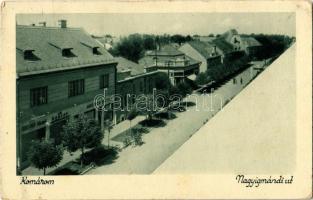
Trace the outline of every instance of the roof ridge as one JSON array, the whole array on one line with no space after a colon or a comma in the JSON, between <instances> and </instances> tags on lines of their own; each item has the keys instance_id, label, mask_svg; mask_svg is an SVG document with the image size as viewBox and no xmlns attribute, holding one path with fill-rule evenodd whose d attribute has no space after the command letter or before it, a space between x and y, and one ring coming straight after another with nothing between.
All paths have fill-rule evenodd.
<instances>
[{"instance_id":1,"label":"roof ridge","mask_svg":"<svg viewBox=\"0 0 313 200\"><path fill-rule=\"evenodd\" d=\"M81 27L69 27L63 28L59 27L45 26L38 26L22 25L16 25L16 28L23 28L38 29L45 29L60 30L85 30Z\"/></svg>"}]
</instances>

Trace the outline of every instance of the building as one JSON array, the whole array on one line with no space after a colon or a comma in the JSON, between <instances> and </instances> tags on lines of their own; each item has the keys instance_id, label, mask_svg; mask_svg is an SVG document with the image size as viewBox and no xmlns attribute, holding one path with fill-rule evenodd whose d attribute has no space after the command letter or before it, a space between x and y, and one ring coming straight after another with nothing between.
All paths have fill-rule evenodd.
<instances>
[{"instance_id":1,"label":"building","mask_svg":"<svg viewBox=\"0 0 313 200\"><path fill-rule=\"evenodd\" d=\"M188 76L193 76L199 73L199 69L201 62L197 61L186 55L182 52L170 45L165 45L159 50L147 52L143 58L139 60L139 64L145 66L146 72L159 71L163 72L168 73L172 84L175 85L180 82L184 82Z\"/></svg>"},{"instance_id":2,"label":"building","mask_svg":"<svg viewBox=\"0 0 313 200\"><path fill-rule=\"evenodd\" d=\"M28 149L32 140L48 139L53 141L57 144L60 143L60 133L64 124L68 119L77 117L79 114L83 113L92 118L98 120L103 129L103 124L106 119L114 120L114 115L111 101L105 101L107 110L102 112L95 109L93 102L95 96L103 93L105 88L107 97L115 94L116 70L117 63L110 54L93 39L82 28L68 28L64 19L60 27L32 26L23 26L17 25L16 30L16 67L17 75L16 80L17 112L17 159L18 167L23 168L28 167L27 155Z\"/></svg>"},{"instance_id":3,"label":"building","mask_svg":"<svg viewBox=\"0 0 313 200\"><path fill-rule=\"evenodd\" d=\"M200 72L206 72L208 68L212 67L216 67L222 63L221 55L218 53L217 46L212 44L212 43L205 42L194 40L196 41L191 41L186 43L179 48L179 51L183 52L185 54L195 60L201 61L200 68Z\"/></svg>"},{"instance_id":4,"label":"building","mask_svg":"<svg viewBox=\"0 0 313 200\"><path fill-rule=\"evenodd\" d=\"M93 37L100 45L104 47L108 50L109 50L115 46L120 40L120 38L118 37L113 36L109 35L99 36L92 35L92 39Z\"/></svg>"},{"instance_id":5,"label":"building","mask_svg":"<svg viewBox=\"0 0 313 200\"><path fill-rule=\"evenodd\" d=\"M231 29L223 34L222 35L221 37L224 38L225 41L233 45L233 47L237 50L243 50L247 56L251 57L252 58L256 56L259 50L260 51L262 47L262 46L260 42L259 42L254 38L250 36L246 36L238 34L238 33L235 29Z\"/></svg>"},{"instance_id":6,"label":"building","mask_svg":"<svg viewBox=\"0 0 313 200\"><path fill-rule=\"evenodd\" d=\"M216 50L219 55L221 55L221 62L226 64L235 60L243 56L244 55L244 51L233 46L234 45L228 42L222 37L218 37L209 44L216 46Z\"/></svg>"},{"instance_id":7,"label":"building","mask_svg":"<svg viewBox=\"0 0 313 200\"><path fill-rule=\"evenodd\" d=\"M121 100L121 104L120 109L115 110L116 115L117 123L125 120L129 111L130 110L136 96L143 94L150 94L153 92L153 88L155 88L156 81L155 80L158 73L159 75L159 71L146 72L143 66L122 57L115 57L116 61L118 62L117 69L117 79L116 94L120 96Z\"/></svg>"}]
</instances>

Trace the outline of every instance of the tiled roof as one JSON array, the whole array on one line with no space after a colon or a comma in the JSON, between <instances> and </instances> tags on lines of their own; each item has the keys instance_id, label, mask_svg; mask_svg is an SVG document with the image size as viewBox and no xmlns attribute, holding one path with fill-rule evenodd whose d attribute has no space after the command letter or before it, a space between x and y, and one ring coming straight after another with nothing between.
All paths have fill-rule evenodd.
<instances>
[{"instance_id":1,"label":"tiled roof","mask_svg":"<svg viewBox=\"0 0 313 200\"><path fill-rule=\"evenodd\" d=\"M183 53L178 50L174 47L172 46L174 45L166 45L162 47L161 48L160 50L148 52L147 55L154 56L152 55L167 56L176 56L183 55Z\"/></svg>"},{"instance_id":2,"label":"tiled roof","mask_svg":"<svg viewBox=\"0 0 313 200\"><path fill-rule=\"evenodd\" d=\"M237 35L238 35L238 34L237 30L233 29L231 29L221 35L221 37L222 37L228 42L230 42L231 38L233 37L231 36Z\"/></svg>"},{"instance_id":3,"label":"tiled roof","mask_svg":"<svg viewBox=\"0 0 313 200\"><path fill-rule=\"evenodd\" d=\"M212 41L212 44L216 45L218 49L220 49L225 55L225 53L229 53L233 51L233 46L229 43L224 40L224 38L220 38L222 37L218 38Z\"/></svg>"},{"instance_id":4,"label":"tiled roof","mask_svg":"<svg viewBox=\"0 0 313 200\"><path fill-rule=\"evenodd\" d=\"M196 60L195 60L188 56L183 54L182 56L177 58L173 58L169 57L167 60L167 61L171 61L173 63L178 63L175 65L171 65L171 67L185 67L193 65L198 64L201 62ZM145 56L139 60L140 64L144 66L145 67L155 67L155 60L150 56ZM165 67L169 66L166 64L169 62L159 61L157 66L160 67ZM187 61L189 62L183 65L183 61Z\"/></svg>"},{"instance_id":5,"label":"tiled roof","mask_svg":"<svg viewBox=\"0 0 313 200\"><path fill-rule=\"evenodd\" d=\"M22 26L18 25L16 28L16 65L17 73L19 76L43 73L92 66L114 62L113 57L102 47L87 33L82 28L67 28ZM33 55L37 57L36 61L24 60L24 50L33 50ZM61 49L65 48L70 48L75 57L68 58L62 56ZM98 48L99 55L95 55L92 48Z\"/></svg>"},{"instance_id":6,"label":"tiled roof","mask_svg":"<svg viewBox=\"0 0 313 200\"><path fill-rule=\"evenodd\" d=\"M118 63L117 68L117 72L121 72L129 70L131 71L131 76L135 76L144 73L144 66L142 66L125 58L121 57L116 57L115 59Z\"/></svg>"},{"instance_id":7,"label":"tiled roof","mask_svg":"<svg viewBox=\"0 0 313 200\"><path fill-rule=\"evenodd\" d=\"M241 39L245 46L248 47L258 46L262 46L262 44L254 38L252 37L245 37L241 36Z\"/></svg>"},{"instance_id":8,"label":"tiled roof","mask_svg":"<svg viewBox=\"0 0 313 200\"><path fill-rule=\"evenodd\" d=\"M212 43L197 41L191 41L187 43L191 46L203 56L203 57L208 58L212 57L211 55L214 50L214 45L212 45Z\"/></svg>"}]
</instances>

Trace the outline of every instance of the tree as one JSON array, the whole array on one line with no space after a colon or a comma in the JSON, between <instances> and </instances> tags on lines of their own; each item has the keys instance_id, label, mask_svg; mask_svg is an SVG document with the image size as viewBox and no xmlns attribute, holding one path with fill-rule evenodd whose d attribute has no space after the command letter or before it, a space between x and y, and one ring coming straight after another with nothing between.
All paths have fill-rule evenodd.
<instances>
[{"instance_id":1,"label":"tree","mask_svg":"<svg viewBox=\"0 0 313 200\"><path fill-rule=\"evenodd\" d=\"M152 50L156 49L156 43L154 37L153 37L150 35L144 35L143 38L143 46L145 50Z\"/></svg>"},{"instance_id":2,"label":"tree","mask_svg":"<svg viewBox=\"0 0 313 200\"><path fill-rule=\"evenodd\" d=\"M172 36L171 37L171 41L179 44L180 45L186 41L186 38L182 35L176 34Z\"/></svg>"},{"instance_id":3,"label":"tree","mask_svg":"<svg viewBox=\"0 0 313 200\"><path fill-rule=\"evenodd\" d=\"M81 157L80 159L81 163L81 167L83 166L84 152L86 148L92 148L97 146L101 144L101 142L104 137L104 133L101 131L99 126L94 119L87 118L87 116L83 115L79 115L78 119L68 121L66 125L63 128L62 137L64 144L69 152L74 152L79 149L81 152Z\"/></svg>"},{"instance_id":4,"label":"tree","mask_svg":"<svg viewBox=\"0 0 313 200\"><path fill-rule=\"evenodd\" d=\"M138 110L137 112L136 108L132 108L134 109L131 109L127 116L127 120L129 120L130 124L130 131L132 134L132 128L131 124L132 120L136 118L138 115Z\"/></svg>"},{"instance_id":5,"label":"tree","mask_svg":"<svg viewBox=\"0 0 313 200\"><path fill-rule=\"evenodd\" d=\"M210 80L210 79L206 73L202 72L198 74L195 81L198 85L203 85L209 82Z\"/></svg>"},{"instance_id":6,"label":"tree","mask_svg":"<svg viewBox=\"0 0 313 200\"><path fill-rule=\"evenodd\" d=\"M180 94L184 97L188 94L191 94L192 93L192 89L190 85L189 84L185 82L180 82L182 83L178 83L177 86L179 93Z\"/></svg>"},{"instance_id":7,"label":"tree","mask_svg":"<svg viewBox=\"0 0 313 200\"><path fill-rule=\"evenodd\" d=\"M46 168L54 167L57 166L62 159L63 157L63 149L59 146L55 146L52 142L48 141L33 141L30 148L29 155L29 159L32 164L33 165L40 170L43 169L44 176L46 173Z\"/></svg>"},{"instance_id":8,"label":"tree","mask_svg":"<svg viewBox=\"0 0 313 200\"><path fill-rule=\"evenodd\" d=\"M158 73L155 78L155 86L157 90L167 90L170 86L171 84L167 73L161 72L162 73Z\"/></svg>"},{"instance_id":9,"label":"tree","mask_svg":"<svg viewBox=\"0 0 313 200\"><path fill-rule=\"evenodd\" d=\"M121 40L116 46L112 52L116 52L116 54L124 57L135 62L139 62L138 61L143 55L144 51L143 40L141 35L137 34L132 34L127 37L121 39Z\"/></svg>"},{"instance_id":10,"label":"tree","mask_svg":"<svg viewBox=\"0 0 313 200\"><path fill-rule=\"evenodd\" d=\"M141 115L146 115L146 116L148 120L152 120L153 114L157 112L157 110L160 105L158 104L157 99L155 99L153 95L142 95L138 97L135 104L138 111Z\"/></svg>"},{"instance_id":11,"label":"tree","mask_svg":"<svg viewBox=\"0 0 313 200\"><path fill-rule=\"evenodd\" d=\"M105 127L108 132L108 137L107 135L108 141L108 147L110 147L110 134L113 127L112 122L111 124L111 120L106 120L105 123Z\"/></svg>"},{"instance_id":12,"label":"tree","mask_svg":"<svg viewBox=\"0 0 313 200\"><path fill-rule=\"evenodd\" d=\"M189 35L187 35L185 39L185 41L192 41L192 37Z\"/></svg>"}]
</instances>

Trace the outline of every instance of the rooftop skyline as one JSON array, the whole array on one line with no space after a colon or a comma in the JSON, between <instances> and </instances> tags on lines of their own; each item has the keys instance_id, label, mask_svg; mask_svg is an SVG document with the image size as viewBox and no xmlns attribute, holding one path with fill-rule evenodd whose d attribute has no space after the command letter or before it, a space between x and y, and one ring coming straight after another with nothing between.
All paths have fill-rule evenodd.
<instances>
[{"instance_id":1,"label":"rooftop skyline","mask_svg":"<svg viewBox=\"0 0 313 200\"><path fill-rule=\"evenodd\" d=\"M66 19L68 27L83 27L89 34L99 35L110 34L116 36L125 36L133 33L160 34L177 34L190 35L199 34L197 35L219 34L233 28L239 32L248 34L252 33L279 34L295 36L295 15L292 13L107 13L103 14L21 14L17 15L16 20L18 25L29 25L35 23L37 26L39 22L45 21L48 27L51 26L53 27L58 26L58 19Z\"/></svg>"}]
</instances>

